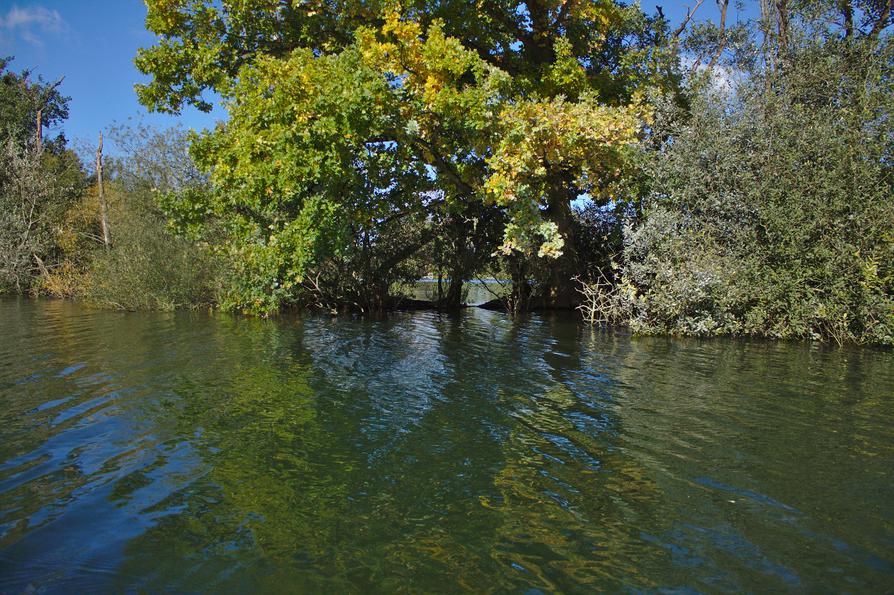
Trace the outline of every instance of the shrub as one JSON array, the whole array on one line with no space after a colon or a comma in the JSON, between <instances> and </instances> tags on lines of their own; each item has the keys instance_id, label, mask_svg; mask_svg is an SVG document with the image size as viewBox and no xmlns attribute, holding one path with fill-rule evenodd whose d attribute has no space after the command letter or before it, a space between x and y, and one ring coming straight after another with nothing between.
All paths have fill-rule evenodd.
<instances>
[{"instance_id":1,"label":"shrub","mask_svg":"<svg viewBox=\"0 0 894 595\"><path fill-rule=\"evenodd\" d=\"M41 277L47 275L54 268L57 249L55 242L55 231L66 209L79 191L79 169L66 152L58 154L29 143L22 145L9 138L0 149L0 236L0 291L30 292L39 289Z\"/></svg>"},{"instance_id":2,"label":"shrub","mask_svg":"<svg viewBox=\"0 0 894 595\"><path fill-rule=\"evenodd\" d=\"M217 269L216 260L207 248L175 235L168 228L166 218L157 208L151 193L113 191L109 193L110 225L112 232L112 248L98 252L88 272L84 289L84 297L97 304L127 310L167 310L213 306L217 300Z\"/></svg>"},{"instance_id":3,"label":"shrub","mask_svg":"<svg viewBox=\"0 0 894 595\"><path fill-rule=\"evenodd\" d=\"M784 71L768 81L755 74L733 94L719 96L716 91L702 91L694 100L691 119L677 118L651 168L655 191L645 205L645 221L626 230L624 279L636 289L631 323L637 331L704 335L726 333L787 338L811 338L891 344L894 330L894 182L892 157L894 86L891 77L892 52L888 39L875 46L830 41L801 48Z\"/></svg>"}]
</instances>

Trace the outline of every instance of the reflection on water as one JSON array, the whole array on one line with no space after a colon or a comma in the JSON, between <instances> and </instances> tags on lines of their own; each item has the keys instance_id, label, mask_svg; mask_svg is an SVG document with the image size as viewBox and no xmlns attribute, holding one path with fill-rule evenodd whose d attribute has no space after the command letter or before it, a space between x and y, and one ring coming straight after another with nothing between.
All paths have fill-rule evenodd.
<instances>
[{"instance_id":1,"label":"reflection on water","mask_svg":"<svg viewBox=\"0 0 894 595\"><path fill-rule=\"evenodd\" d=\"M876 350L838 350L803 344L645 339L585 329L570 319L539 317L516 323L497 313L469 310L453 317L427 313L398 314L379 322L319 317L265 321L223 316L96 312L65 303L4 301L0 311L0 592L48 591L321 591L325 592L603 590L887 591L894 582L894 353Z\"/></svg>"}]
</instances>

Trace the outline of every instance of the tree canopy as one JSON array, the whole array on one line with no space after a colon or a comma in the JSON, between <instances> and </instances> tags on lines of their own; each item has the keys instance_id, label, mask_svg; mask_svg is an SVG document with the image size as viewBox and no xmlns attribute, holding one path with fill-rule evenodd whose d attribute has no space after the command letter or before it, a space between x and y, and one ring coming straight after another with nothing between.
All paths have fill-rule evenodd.
<instances>
[{"instance_id":1,"label":"tree canopy","mask_svg":"<svg viewBox=\"0 0 894 595\"><path fill-rule=\"evenodd\" d=\"M140 51L136 65L154 78L137 93L150 109L175 112L188 104L207 110L206 90L223 96L229 113L228 121L198 138L193 151L199 163L211 172L217 191L208 211L229 224L235 241L230 244L256 285L266 287L262 295L244 295L242 307L274 310L326 255L350 245L352 224L384 221L413 212L443 213L476 227L483 206L505 222L499 252L512 259L556 258L550 299L567 304L573 295L571 201L584 194L601 203L626 200L613 188L649 115L649 91L674 84L655 38L663 35L663 21L647 18L638 8L611 1L469 2L215 2L150 0L147 26L160 37L157 45Z\"/></svg>"},{"instance_id":2,"label":"tree canopy","mask_svg":"<svg viewBox=\"0 0 894 595\"><path fill-rule=\"evenodd\" d=\"M37 136L38 111L40 112L42 127L50 127L62 123L69 116L68 103L70 98L63 96L59 90L62 79L49 83L39 76L34 78L30 69L17 73L10 68L13 57L0 58L0 136L3 140L12 137L16 143L22 143ZM64 137L59 137L55 142L60 148L65 145Z\"/></svg>"}]
</instances>

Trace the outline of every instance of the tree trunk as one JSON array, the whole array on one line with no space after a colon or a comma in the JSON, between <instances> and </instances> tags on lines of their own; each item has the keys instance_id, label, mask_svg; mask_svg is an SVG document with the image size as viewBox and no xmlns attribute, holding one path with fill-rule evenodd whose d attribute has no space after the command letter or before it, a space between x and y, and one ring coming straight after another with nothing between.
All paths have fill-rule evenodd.
<instances>
[{"instance_id":1,"label":"tree trunk","mask_svg":"<svg viewBox=\"0 0 894 595\"><path fill-rule=\"evenodd\" d=\"M548 286L544 298L544 306L553 309L573 309L579 302L576 286L573 279L579 273L576 269L577 256L575 239L573 229L573 215L571 207L571 198L565 188L551 193L549 197L549 203L545 217L556 225L564 243L561 256L550 262L551 269Z\"/></svg>"},{"instance_id":2,"label":"tree trunk","mask_svg":"<svg viewBox=\"0 0 894 595\"><path fill-rule=\"evenodd\" d=\"M779 67L785 67L788 57L789 33L789 0L776 0L777 31L778 31L777 63Z\"/></svg>"},{"instance_id":3,"label":"tree trunk","mask_svg":"<svg viewBox=\"0 0 894 595\"><path fill-rule=\"evenodd\" d=\"M850 40L853 36L854 25L853 20L854 15L851 0L839 0L839 9L842 15L843 20L844 36L845 40Z\"/></svg>"},{"instance_id":4,"label":"tree trunk","mask_svg":"<svg viewBox=\"0 0 894 595\"><path fill-rule=\"evenodd\" d=\"M531 295L531 288L528 277L525 257L516 254L509 257L509 268L512 281L512 290L506 303L509 313L514 316L527 311L530 305Z\"/></svg>"},{"instance_id":5,"label":"tree trunk","mask_svg":"<svg viewBox=\"0 0 894 595\"><path fill-rule=\"evenodd\" d=\"M722 56L726 46L727 41L726 24L726 20L729 3L729 0L718 0L718 6L720 10L719 31L719 40L716 50L707 66L707 70L710 71L716 66Z\"/></svg>"},{"instance_id":6,"label":"tree trunk","mask_svg":"<svg viewBox=\"0 0 894 595\"><path fill-rule=\"evenodd\" d=\"M440 306L447 310L458 310L462 305L462 289L464 280L469 273L469 262L468 229L466 221L462 217L454 215L450 220L448 227L450 233L452 246L450 253L449 283L446 294Z\"/></svg>"},{"instance_id":7,"label":"tree trunk","mask_svg":"<svg viewBox=\"0 0 894 595\"><path fill-rule=\"evenodd\" d=\"M463 274L461 270L455 269L451 274L447 291L443 301L443 308L447 310L457 310L461 308L462 302Z\"/></svg>"},{"instance_id":8,"label":"tree trunk","mask_svg":"<svg viewBox=\"0 0 894 595\"><path fill-rule=\"evenodd\" d=\"M771 37L773 36L773 32L771 24L773 16L773 8L771 4L771 0L760 0L760 26L762 33L762 44L761 51L764 61L766 92L769 92L771 87L771 76L775 71L774 53L772 49Z\"/></svg>"},{"instance_id":9,"label":"tree trunk","mask_svg":"<svg viewBox=\"0 0 894 595\"><path fill-rule=\"evenodd\" d=\"M103 182L103 169L102 160L103 138L101 130L99 136L99 142L96 154L96 167L98 191L98 196L100 204L101 226L103 243L107 249L110 245L110 239L108 217L108 211L104 193Z\"/></svg>"}]
</instances>

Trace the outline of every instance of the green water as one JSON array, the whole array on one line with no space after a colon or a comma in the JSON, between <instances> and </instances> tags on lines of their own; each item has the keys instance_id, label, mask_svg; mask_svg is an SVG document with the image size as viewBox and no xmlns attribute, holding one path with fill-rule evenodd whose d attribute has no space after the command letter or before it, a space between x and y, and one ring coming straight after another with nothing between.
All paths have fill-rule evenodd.
<instances>
[{"instance_id":1,"label":"green water","mask_svg":"<svg viewBox=\"0 0 894 595\"><path fill-rule=\"evenodd\" d=\"M894 590L894 355L890 351L765 342L646 339L589 330L571 319L540 317L514 323L501 314L470 309L456 316L409 312L376 322L324 317L257 320L219 315L99 312L60 302L0 302L0 592L444 592L841 591L875 593Z\"/></svg>"}]
</instances>

